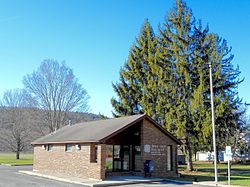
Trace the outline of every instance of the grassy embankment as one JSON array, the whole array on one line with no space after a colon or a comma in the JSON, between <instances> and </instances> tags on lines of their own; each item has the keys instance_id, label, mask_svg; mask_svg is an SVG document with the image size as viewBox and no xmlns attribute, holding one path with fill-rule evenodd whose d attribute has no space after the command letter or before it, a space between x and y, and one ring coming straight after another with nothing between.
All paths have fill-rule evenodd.
<instances>
[{"instance_id":1,"label":"grassy embankment","mask_svg":"<svg viewBox=\"0 0 250 187\"><path fill-rule=\"evenodd\" d=\"M195 162L194 165L194 170L193 172L189 172L185 171L186 167L186 166L181 165L180 167L179 165L179 171L181 174L181 180L186 180L193 181L195 176L197 180L198 181L214 181L214 167L212 162ZM231 167L231 185L250 186L250 165L233 164ZM218 178L219 182L222 182L227 183L228 178L227 177L227 167L228 169L227 163L221 163L219 164L218 165Z\"/></svg>"},{"instance_id":2,"label":"grassy embankment","mask_svg":"<svg viewBox=\"0 0 250 187\"><path fill-rule=\"evenodd\" d=\"M29 165L33 164L33 154L31 153L21 153L20 155L20 159L17 160L14 153L0 153L0 164L8 164L13 166L18 165Z\"/></svg>"}]
</instances>

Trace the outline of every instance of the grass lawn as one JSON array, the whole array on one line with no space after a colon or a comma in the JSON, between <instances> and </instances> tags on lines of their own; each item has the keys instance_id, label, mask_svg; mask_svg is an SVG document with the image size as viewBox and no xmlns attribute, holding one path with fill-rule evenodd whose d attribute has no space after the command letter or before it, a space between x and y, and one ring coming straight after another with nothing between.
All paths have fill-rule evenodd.
<instances>
[{"instance_id":1,"label":"grass lawn","mask_svg":"<svg viewBox=\"0 0 250 187\"><path fill-rule=\"evenodd\" d=\"M194 170L193 172L189 172L185 171L186 167L186 166L181 165L180 167L179 165L179 171L181 174L181 180L191 180L193 181L195 176L197 179L197 181L214 181L214 167L212 162L195 162L194 165ZM231 167L231 185L248 186L250 186L250 165L246 165L234 164ZM219 182L223 182L227 183L228 178L227 177L227 163L220 163L222 164L218 164L218 178Z\"/></svg>"},{"instance_id":2,"label":"grass lawn","mask_svg":"<svg viewBox=\"0 0 250 187\"><path fill-rule=\"evenodd\" d=\"M20 159L18 160L16 159L15 154L16 153L0 153L0 164L9 164L13 166L18 165L22 165L33 164L33 154L31 153L21 153L20 155Z\"/></svg>"}]
</instances>

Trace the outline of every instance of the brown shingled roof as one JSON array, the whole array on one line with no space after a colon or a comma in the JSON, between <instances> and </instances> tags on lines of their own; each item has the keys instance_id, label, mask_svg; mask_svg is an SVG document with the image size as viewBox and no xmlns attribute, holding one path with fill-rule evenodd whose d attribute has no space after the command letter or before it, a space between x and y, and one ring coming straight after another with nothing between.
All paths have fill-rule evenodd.
<instances>
[{"instance_id":1,"label":"brown shingled roof","mask_svg":"<svg viewBox=\"0 0 250 187\"><path fill-rule=\"evenodd\" d=\"M136 123L144 118L146 118L167 135L179 144L181 142L171 134L165 130L155 122L148 116L144 114L135 115L124 117L109 119L96 121L92 121L80 123L70 126L65 126L61 128L55 132L40 138L31 143L34 145L38 144L59 143L89 143L93 142L100 143L105 139L112 136L114 134L116 134L121 131Z\"/></svg>"}]
</instances>

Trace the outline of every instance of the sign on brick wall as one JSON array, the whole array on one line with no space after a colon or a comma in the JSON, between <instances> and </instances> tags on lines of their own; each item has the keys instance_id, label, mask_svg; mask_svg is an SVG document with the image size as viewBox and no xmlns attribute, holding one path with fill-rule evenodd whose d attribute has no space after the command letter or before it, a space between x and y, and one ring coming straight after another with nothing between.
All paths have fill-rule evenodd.
<instances>
[{"instance_id":1,"label":"sign on brick wall","mask_svg":"<svg viewBox=\"0 0 250 187\"><path fill-rule=\"evenodd\" d=\"M157 156L165 155L166 149L166 145L153 145L145 144L144 147L144 152L146 153L150 153L152 155L159 155Z\"/></svg>"},{"instance_id":2,"label":"sign on brick wall","mask_svg":"<svg viewBox=\"0 0 250 187\"><path fill-rule=\"evenodd\" d=\"M159 155L157 156L165 155L166 145L152 145L151 148L151 154L154 155Z\"/></svg>"},{"instance_id":3,"label":"sign on brick wall","mask_svg":"<svg viewBox=\"0 0 250 187\"><path fill-rule=\"evenodd\" d=\"M145 144L144 147L144 152L146 153L150 153L150 149L151 149L149 144Z\"/></svg>"}]
</instances>

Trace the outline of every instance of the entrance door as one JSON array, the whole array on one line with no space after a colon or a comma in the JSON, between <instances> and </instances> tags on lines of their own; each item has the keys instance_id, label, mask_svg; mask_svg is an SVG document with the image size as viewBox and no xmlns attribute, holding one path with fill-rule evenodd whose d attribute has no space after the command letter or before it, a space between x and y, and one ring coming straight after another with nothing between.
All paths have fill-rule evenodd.
<instances>
[{"instance_id":1,"label":"entrance door","mask_svg":"<svg viewBox=\"0 0 250 187\"><path fill-rule=\"evenodd\" d=\"M121 146L119 145L114 145L113 148L113 171L122 171L122 157Z\"/></svg>"},{"instance_id":2,"label":"entrance door","mask_svg":"<svg viewBox=\"0 0 250 187\"><path fill-rule=\"evenodd\" d=\"M114 151L113 158L113 171L129 171L130 169L130 146L128 145L114 145L113 153Z\"/></svg>"},{"instance_id":3,"label":"entrance door","mask_svg":"<svg viewBox=\"0 0 250 187\"><path fill-rule=\"evenodd\" d=\"M130 169L130 146L128 145L124 145L122 149L123 151L123 171L129 171Z\"/></svg>"},{"instance_id":4,"label":"entrance door","mask_svg":"<svg viewBox=\"0 0 250 187\"><path fill-rule=\"evenodd\" d=\"M141 146L139 145L113 145L109 150L109 156L106 160L106 167L112 171L117 171L115 172L121 171L119 172L126 171L141 171L142 164L141 157ZM113 163L112 161L113 159Z\"/></svg>"},{"instance_id":5,"label":"entrance door","mask_svg":"<svg viewBox=\"0 0 250 187\"><path fill-rule=\"evenodd\" d=\"M132 171L136 171L140 172L141 170L141 163L142 165L141 160L141 146L139 145L133 145L132 148Z\"/></svg>"}]
</instances>

